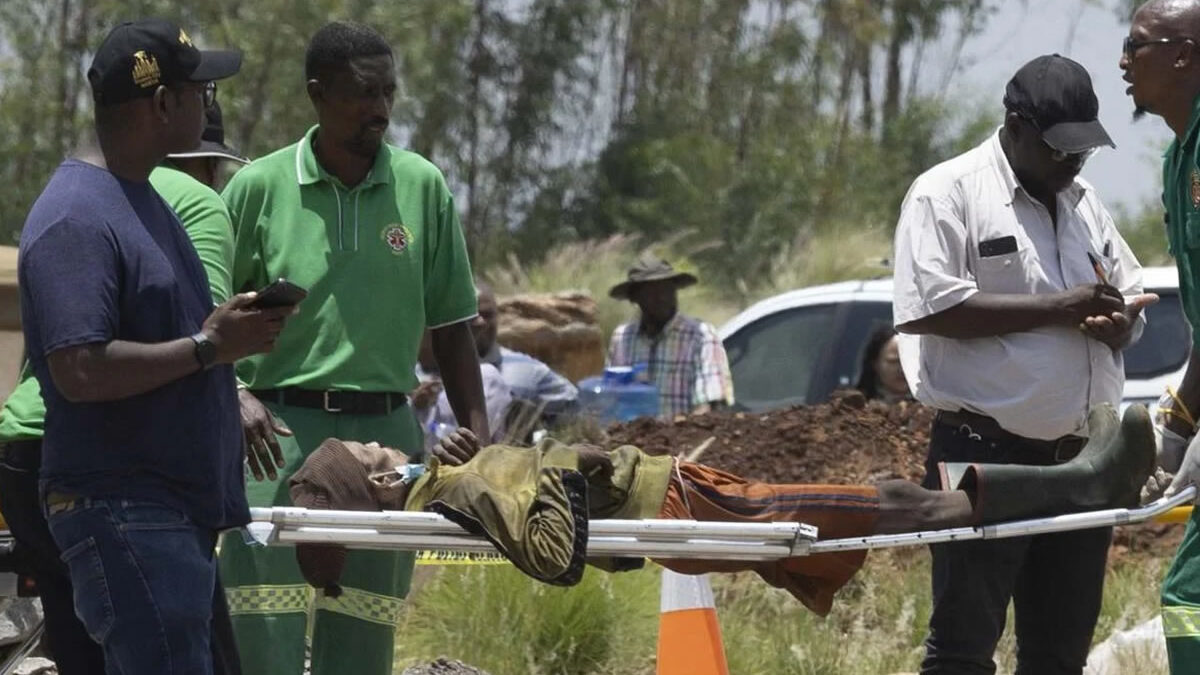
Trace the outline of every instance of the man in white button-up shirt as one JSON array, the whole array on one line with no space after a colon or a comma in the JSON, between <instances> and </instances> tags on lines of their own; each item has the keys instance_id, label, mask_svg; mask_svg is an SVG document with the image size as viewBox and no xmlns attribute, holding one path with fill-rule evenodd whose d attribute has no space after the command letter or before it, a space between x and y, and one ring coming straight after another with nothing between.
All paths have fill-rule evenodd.
<instances>
[{"instance_id":1,"label":"man in white button-up shirt","mask_svg":"<svg viewBox=\"0 0 1200 675\"><path fill-rule=\"evenodd\" d=\"M1140 267L1092 187L1077 177L1087 157L1098 147L1113 144L1097 119L1098 104L1085 68L1055 54L1035 59L1018 71L1006 88L1004 125L983 144L926 172L914 182L903 204L896 235L894 318L901 335L901 359L917 399L939 410L931 437L926 487L936 486L938 461L980 461L1047 465L1071 459L1082 446L1088 410L1101 403L1118 404L1124 382L1122 350L1138 337L1143 325L1140 309L1157 298L1142 294ZM933 610L922 673L994 673L992 654L1003 629L1009 599L1015 601L1019 673L1081 673L1098 613L1111 529L1095 529L1034 537L933 546Z\"/></svg>"}]
</instances>

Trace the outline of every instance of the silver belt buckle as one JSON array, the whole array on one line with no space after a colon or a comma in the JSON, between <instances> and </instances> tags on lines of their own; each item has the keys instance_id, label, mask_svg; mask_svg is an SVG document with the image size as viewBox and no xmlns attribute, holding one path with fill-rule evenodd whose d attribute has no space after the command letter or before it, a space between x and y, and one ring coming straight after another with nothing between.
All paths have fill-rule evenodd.
<instances>
[{"instance_id":1,"label":"silver belt buckle","mask_svg":"<svg viewBox=\"0 0 1200 675\"><path fill-rule=\"evenodd\" d=\"M323 408L325 412L334 413L339 413L343 410L339 407L333 407L330 403L330 390L325 390L323 393Z\"/></svg>"}]
</instances>

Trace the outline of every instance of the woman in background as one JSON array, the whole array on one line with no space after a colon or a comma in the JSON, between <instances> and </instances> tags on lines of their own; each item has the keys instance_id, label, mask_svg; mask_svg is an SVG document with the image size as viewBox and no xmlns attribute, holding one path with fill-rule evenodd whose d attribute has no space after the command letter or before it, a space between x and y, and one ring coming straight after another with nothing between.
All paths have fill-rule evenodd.
<instances>
[{"instance_id":1,"label":"woman in background","mask_svg":"<svg viewBox=\"0 0 1200 675\"><path fill-rule=\"evenodd\" d=\"M897 334L892 326L888 325L879 328L873 332L866 346L860 368L860 375L856 386L869 400L876 399L889 403L912 399L906 378L901 366L898 349Z\"/></svg>"}]
</instances>

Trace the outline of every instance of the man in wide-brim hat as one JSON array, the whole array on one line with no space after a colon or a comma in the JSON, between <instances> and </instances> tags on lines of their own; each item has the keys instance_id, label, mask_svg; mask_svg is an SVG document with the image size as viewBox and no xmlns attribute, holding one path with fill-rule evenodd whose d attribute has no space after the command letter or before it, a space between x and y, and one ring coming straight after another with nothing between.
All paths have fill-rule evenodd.
<instances>
[{"instance_id":1,"label":"man in wide-brim hat","mask_svg":"<svg viewBox=\"0 0 1200 675\"><path fill-rule=\"evenodd\" d=\"M675 270L666 260L643 258L630 268L626 280L612 287L608 294L615 299L626 299L640 307L640 317L615 329L610 344L606 366L645 366L644 378L658 387L660 395L660 417L670 418L676 415L707 411L715 406L733 404L733 384L724 347L712 325L678 313L678 290L696 283L698 278L692 274Z\"/></svg>"},{"instance_id":2,"label":"man in wide-brim hat","mask_svg":"<svg viewBox=\"0 0 1200 675\"><path fill-rule=\"evenodd\" d=\"M696 284L698 280L695 275L675 270L667 261L659 259L644 259L639 261L628 271L627 280L615 285L610 289L609 294L611 298L632 300L631 293L636 286L649 284L653 282L671 282L663 286L671 286L675 289L680 289Z\"/></svg>"}]
</instances>

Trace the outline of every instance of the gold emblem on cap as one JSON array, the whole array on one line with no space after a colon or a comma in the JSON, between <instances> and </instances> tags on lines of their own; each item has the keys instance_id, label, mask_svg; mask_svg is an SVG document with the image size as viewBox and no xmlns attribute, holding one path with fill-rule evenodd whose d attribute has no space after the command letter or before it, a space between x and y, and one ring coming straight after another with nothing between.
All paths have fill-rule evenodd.
<instances>
[{"instance_id":1,"label":"gold emblem on cap","mask_svg":"<svg viewBox=\"0 0 1200 675\"><path fill-rule=\"evenodd\" d=\"M161 74L159 66L156 59L153 54L148 54L143 50L139 50L133 54L134 64L132 71L133 81L139 86L144 88L158 85L161 79Z\"/></svg>"},{"instance_id":2,"label":"gold emblem on cap","mask_svg":"<svg viewBox=\"0 0 1200 675\"><path fill-rule=\"evenodd\" d=\"M194 47L194 45L189 37L183 29L181 28L179 33L178 40L180 43L190 47Z\"/></svg>"},{"instance_id":3,"label":"gold emblem on cap","mask_svg":"<svg viewBox=\"0 0 1200 675\"><path fill-rule=\"evenodd\" d=\"M1190 195L1193 206L1193 208L1200 209L1200 170L1193 168L1190 180Z\"/></svg>"}]
</instances>

